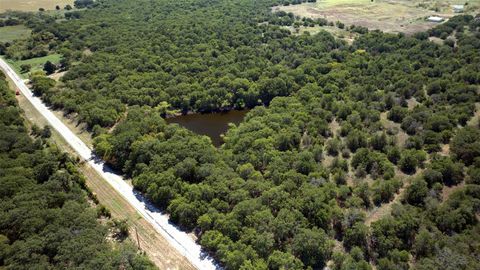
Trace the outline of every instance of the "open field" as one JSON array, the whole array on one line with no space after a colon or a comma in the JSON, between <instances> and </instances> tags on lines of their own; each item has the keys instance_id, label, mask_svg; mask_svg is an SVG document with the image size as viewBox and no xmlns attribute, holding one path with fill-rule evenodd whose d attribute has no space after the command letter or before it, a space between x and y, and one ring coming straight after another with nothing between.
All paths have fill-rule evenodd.
<instances>
[{"instance_id":1,"label":"open field","mask_svg":"<svg viewBox=\"0 0 480 270\"><path fill-rule=\"evenodd\" d=\"M12 26L0 27L0 42L10 42L19 39L23 39L29 36L31 32L31 30L22 25L15 25L17 26Z\"/></svg>"},{"instance_id":2,"label":"open field","mask_svg":"<svg viewBox=\"0 0 480 270\"><path fill-rule=\"evenodd\" d=\"M33 11L38 11L39 8L43 8L46 10L54 10L57 4L62 8L69 3L73 7L74 0L0 0L0 12L3 12L7 10Z\"/></svg>"},{"instance_id":3,"label":"open field","mask_svg":"<svg viewBox=\"0 0 480 270\"><path fill-rule=\"evenodd\" d=\"M273 11L281 10L294 13L296 15L315 19L318 18L324 18L331 22L342 21L346 26L355 25L363 26L372 29L378 29L387 32L403 32L409 34L426 30L436 25L435 23L425 21L426 17L435 15L447 18L454 16L455 14L451 8L451 4L464 4L466 1L449 1L431 0L427 1L417 0L410 1L402 0L377 0L373 2L369 0L320 0L316 3L306 3L298 5L282 6L274 7ZM480 4L479 0L469 1L469 5L465 7L468 14L479 10Z\"/></svg>"},{"instance_id":4,"label":"open field","mask_svg":"<svg viewBox=\"0 0 480 270\"><path fill-rule=\"evenodd\" d=\"M104 180L98 174L95 170L88 165L84 164L79 167L80 172L86 176L87 185L96 195L100 203L110 210L113 218L122 219L127 219L130 226L130 239L137 245L137 232L141 248L155 264L160 269L184 269L191 270L195 269L188 261L185 257L178 252L160 235L156 231L146 220L142 218L132 206ZM19 106L23 111L27 126L34 124L41 127L45 126L48 122L30 103L23 95L18 95L17 99ZM75 156L75 152L56 130L52 128L52 133L51 142L55 144L61 149ZM71 129L76 133L84 134L79 127ZM64 123L70 120L61 118ZM10 81L12 89L16 86ZM74 126L69 122L69 129Z\"/></svg>"},{"instance_id":5,"label":"open field","mask_svg":"<svg viewBox=\"0 0 480 270\"><path fill-rule=\"evenodd\" d=\"M353 33L344 29L341 29L337 27L333 26L320 26L316 25L312 27L308 26L301 26L298 28L292 27L294 26L283 26L295 35L301 35L307 32L311 35L314 35L322 31L326 31L338 38L341 39L345 40L350 45L353 41L358 35L357 33Z\"/></svg>"},{"instance_id":6,"label":"open field","mask_svg":"<svg viewBox=\"0 0 480 270\"><path fill-rule=\"evenodd\" d=\"M28 77L28 73L21 73L21 65L26 64L30 65L31 67L31 72L37 71L39 70L43 70L43 65L48 61L53 62L51 63L58 64L63 56L60 54L52 54L43 57L33 58L25 60L16 61L10 60L6 60L14 69L17 73L18 74L25 78Z\"/></svg>"}]
</instances>

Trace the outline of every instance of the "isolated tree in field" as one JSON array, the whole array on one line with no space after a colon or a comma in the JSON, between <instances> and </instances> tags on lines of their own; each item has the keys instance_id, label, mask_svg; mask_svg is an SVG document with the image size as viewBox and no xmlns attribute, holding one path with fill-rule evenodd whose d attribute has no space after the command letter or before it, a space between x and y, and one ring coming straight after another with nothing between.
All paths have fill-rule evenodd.
<instances>
[{"instance_id":1,"label":"isolated tree in field","mask_svg":"<svg viewBox=\"0 0 480 270\"><path fill-rule=\"evenodd\" d=\"M67 4L64 9L67 10L71 10L72 8L72 6L68 4Z\"/></svg>"},{"instance_id":2,"label":"isolated tree in field","mask_svg":"<svg viewBox=\"0 0 480 270\"><path fill-rule=\"evenodd\" d=\"M47 73L45 74L49 75L54 73L56 69L56 65L49 61L47 61L44 65L43 70Z\"/></svg>"}]
</instances>

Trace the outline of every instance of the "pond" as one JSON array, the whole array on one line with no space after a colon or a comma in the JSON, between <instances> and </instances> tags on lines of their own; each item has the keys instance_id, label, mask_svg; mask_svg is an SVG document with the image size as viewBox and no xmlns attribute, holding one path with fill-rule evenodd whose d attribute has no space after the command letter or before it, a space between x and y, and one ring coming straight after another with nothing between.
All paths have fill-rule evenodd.
<instances>
[{"instance_id":1,"label":"pond","mask_svg":"<svg viewBox=\"0 0 480 270\"><path fill-rule=\"evenodd\" d=\"M210 136L213 144L217 147L221 146L223 143L221 136L223 134L227 131L229 123L239 124L243 119L248 110L230 110L232 111L225 112L202 114L198 113L194 114L190 114L169 118L166 119L167 123L176 123L198 134Z\"/></svg>"}]
</instances>

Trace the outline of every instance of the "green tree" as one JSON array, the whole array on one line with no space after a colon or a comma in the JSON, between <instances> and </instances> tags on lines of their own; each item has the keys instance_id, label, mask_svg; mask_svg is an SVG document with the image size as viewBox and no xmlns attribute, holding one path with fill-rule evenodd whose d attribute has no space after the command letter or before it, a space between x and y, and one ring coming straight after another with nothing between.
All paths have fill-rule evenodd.
<instances>
[{"instance_id":1,"label":"green tree","mask_svg":"<svg viewBox=\"0 0 480 270\"><path fill-rule=\"evenodd\" d=\"M416 178L418 179L413 180L411 184L406 188L405 193L405 199L409 204L416 205L422 205L428 193L428 191L427 182L422 178Z\"/></svg>"},{"instance_id":2,"label":"green tree","mask_svg":"<svg viewBox=\"0 0 480 270\"><path fill-rule=\"evenodd\" d=\"M451 145L451 150L457 159L463 162L467 165L472 164L475 158L480 157L480 141L477 139L480 138L480 130L470 127L466 127L459 130L452 140Z\"/></svg>"},{"instance_id":3,"label":"green tree","mask_svg":"<svg viewBox=\"0 0 480 270\"><path fill-rule=\"evenodd\" d=\"M56 65L49 61L47 61L44 65L43 70L45 71L47 75L53 74L56 70L57 69Z\"/></svg>"},{"instance_id":4,"label":"green tree","mask_svg":"<svg viewBox=\"0 0 480 270\"><path fill-rule=\"evenodd\" d=\"M316 267L323 267L328 259L330 258L333 245L326 235L323 230L319 229L300 229L293 239L292 248L293 253L307 266Z\"/></svg>"},{"instance_id":5,"label":"green tree","mask_svg":"<svg viewBox=\"0 0 480 270\"><path fill-rule=\"evenodd\" d=\"M21 73L26 73L30 71L31 69L31 65L27 64L22 64L21 66L20 64Z\"/></svg>"}]
</instances>

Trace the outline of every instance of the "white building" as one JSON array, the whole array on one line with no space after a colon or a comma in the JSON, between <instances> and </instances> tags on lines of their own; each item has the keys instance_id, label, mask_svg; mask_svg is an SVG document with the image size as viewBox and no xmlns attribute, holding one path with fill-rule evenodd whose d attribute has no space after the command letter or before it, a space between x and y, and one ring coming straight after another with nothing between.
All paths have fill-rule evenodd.
<instances>
[{"instance_id":1,"label":"white building","mask_svg":"<svg viewBox=\"0 0 480 270\"><path fill-rule=\"evenodd\" d=\"M452 5L452 10L453 8L454 13L463 13L464 11L464 5Z\"/></svg>"},{"instance_id":2,"label":"white building","mask_svg":"<svg viewBox=\"0 0 480 270\"><path fill-rule=\"evenodd\" d=\"M434 22L440 22L444 21L444 18L436 16L431 16L427 18L427 21Z\"/></svg>"}]
</instances>

